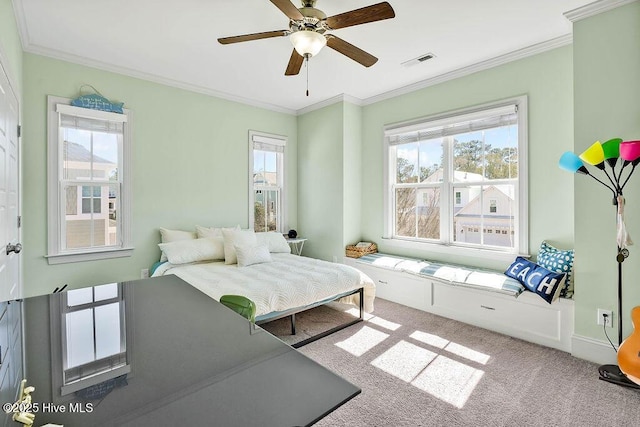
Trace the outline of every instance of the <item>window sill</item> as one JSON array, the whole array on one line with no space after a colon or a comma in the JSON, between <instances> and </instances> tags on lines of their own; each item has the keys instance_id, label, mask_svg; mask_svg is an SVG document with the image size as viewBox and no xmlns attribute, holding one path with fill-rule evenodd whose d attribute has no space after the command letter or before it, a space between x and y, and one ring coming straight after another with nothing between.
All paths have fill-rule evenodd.
<instances>
[{"instance_id":1,"label":"window sill","mask_svg":"<svg viewBox=\"0 0 640 427\"><path fill-rule=\"evenodd\" d=\"M472 259L477 262L478 260L487 261L495 263L512 263L517 255L527 258L531 256L528 254L519 254L515 252L506 252L494 250L481 249L461 246L451 246L433 243L421 242L400 239L388 238L383 238L383 244L388 247L407 250L410 249L422 252L430 252L445 256L455 256L459 263L464 263L464 259ZM419 257L422 255L415 254Z\"/></svg>"},{"instance_id":2,"label":"window sill","mask_svg":"<svg viewBox=\"0 0 640 427\"><path fill-rule=\"evenodd\" d=\"M63 396L101 383L118 377L122 375L129 374L131 371L131 365L125 365L106 372L105 372L62 386L60 390L60 395Z\"/></svg>"},{"instance_id":3,"label":"window sill","mask_svg":"<svg viewBox=\"0 0 640 427\"><path fill-rule=\"evenodd\" d=\"M69 263L107 259L126 257L132 256L134 248L122 248L118 249L112 249L99 251L75 253L70 253L50 255L45 256L47 259L49 265Z\"/></svg>"}]
</instances>

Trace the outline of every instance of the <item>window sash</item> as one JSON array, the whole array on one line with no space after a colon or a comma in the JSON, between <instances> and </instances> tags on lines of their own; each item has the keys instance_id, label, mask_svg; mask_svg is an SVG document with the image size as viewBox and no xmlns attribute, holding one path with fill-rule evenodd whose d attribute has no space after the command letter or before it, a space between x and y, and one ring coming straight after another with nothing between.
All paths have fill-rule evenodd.
<instances>
[{"instance_id":1,"label":"window sash","mask_svg":"<svg viewBox=\"0 0 640 427\"><path fill-rule=\"evenodd\" d=\"M469 113L462 114L458 112L385 127L385 136L387 167L385 173L385 179L388 185L385 197L385 235L392 239L419 242L429 242L447 246L456 246L510 253L517 252L526 254L528 248L526 210L526 98L525 96L495 104L495 108L485 106L471 109ZM442 185L440 201L441 205L441 238L435 241L428 239L406 237L397 235L396 229L397 225L395 192L399 188L428 189L436 186L423 183L396 183L397 149L399 144L411 143L444 136L450 142L444 147L443 160L443 182L437 183ZM459 208L454 191L477 186L504 185L514 185L514 199L512 203L514 213L510 221L512 233L510 246L496 246L483 242L479 244L470 244L455 241L454 220L454 211ZM485 130L493 128L496 127L517 125L518 178L494 180L483 178L472 181L457 182L453 180L453 135L474 131L481 128ZM467 120L473 120L470 126L464 127L459 124ZM482 121L482 117L488 115L490 119ZM469 203L462 198L461 203Z\"/></svg>"}]
</instances>

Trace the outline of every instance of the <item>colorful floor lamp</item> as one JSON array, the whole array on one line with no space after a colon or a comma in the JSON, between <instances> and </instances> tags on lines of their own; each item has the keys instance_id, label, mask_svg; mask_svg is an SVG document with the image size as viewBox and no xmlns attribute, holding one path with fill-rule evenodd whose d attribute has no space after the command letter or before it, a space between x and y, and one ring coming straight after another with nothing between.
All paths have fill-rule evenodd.
<instances>
[{"instance_id":1,"label":"colorful floor lamp","mask_svg":"<svg viewBox=\"0 0 640 427\"><path fill-rule=\"evenodd\" d=\"M559 163L560 168L575 173L587 175L611 191L613 198L613 204L616 208L617 240L617 252L616 259L618 263L618 342L620 346L623 342L622 323L622 264L629 255L627 246L632 244L624 222L624 203L623 190L640 161L640 141L626 141L616 138L602 143L596 142L578 156L572 152L565 152L561 157ZM621 385L640 389L640 385L630 381L617 365L603 365L599 367L600 379ZM608 182L599 179L590 173L584 163L594 166L604 174ZM607 172L606 164L610 168Z\"/></svg>"}]
</instances>

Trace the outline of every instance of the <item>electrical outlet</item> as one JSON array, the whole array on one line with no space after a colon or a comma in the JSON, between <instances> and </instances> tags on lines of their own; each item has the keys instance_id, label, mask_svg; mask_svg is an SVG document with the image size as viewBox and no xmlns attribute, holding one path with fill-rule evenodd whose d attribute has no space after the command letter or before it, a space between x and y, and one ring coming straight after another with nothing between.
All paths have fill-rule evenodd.
<instances>
[{"instance_id":1,"label":"electrical outlet","mask_svg":"<svg viewBox=\"0 0 640 427\"><path fill-rule=\"evenodd\" d=\"M149 269L142 269L141 272L141 278L149 278Z\"/></svg>"},{"instance_id":2,"label":"electrical outlet","mask_svg":"<svg viewBox=\"0 0 640 427\"><path fill-rule=\"evenodd\" d=\"M604 325L608 327L613 327L613 319L612 317L613 315L611 310L601 309L597 309L597 325ZM606 319L605 317L606 314Z\"/></svg>"}]
</instances>

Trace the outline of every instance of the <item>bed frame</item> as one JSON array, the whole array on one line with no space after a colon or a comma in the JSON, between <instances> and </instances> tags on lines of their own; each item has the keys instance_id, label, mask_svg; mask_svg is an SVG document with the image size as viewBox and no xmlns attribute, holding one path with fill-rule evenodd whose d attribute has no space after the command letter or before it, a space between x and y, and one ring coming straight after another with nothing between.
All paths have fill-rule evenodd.
<instances>
[{"instance_id":1,"label":"bed frame","mask_svg":"<svg viewBox=\"0 0 640 427\"><path fill-rule=\"evenodd\" d=\"M330 299L311 304L304 307L289 309L276 314L256 321L255 324L258 325L266 323L286 317L290 317L291 325L291 334L295 336L296 332L295 315L308 310L337 300L344 297L356 294L359 294L359 317L355 319L336 326L328 330L315 335L296 343L292 344L292 348L298 348L339 331L360 322L364 321L364 288L358 288L356 290L341 294Z\"/></svg>"}]
</instances>

